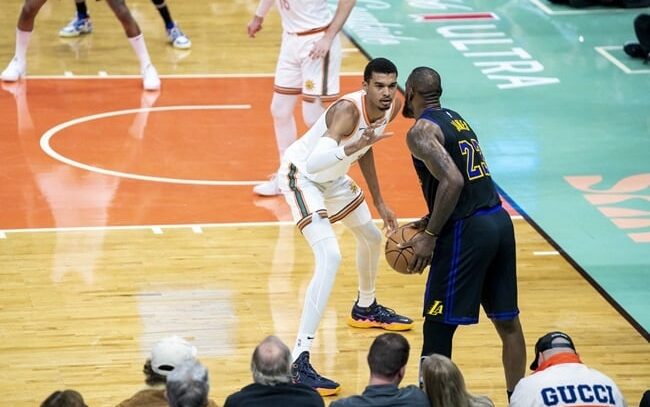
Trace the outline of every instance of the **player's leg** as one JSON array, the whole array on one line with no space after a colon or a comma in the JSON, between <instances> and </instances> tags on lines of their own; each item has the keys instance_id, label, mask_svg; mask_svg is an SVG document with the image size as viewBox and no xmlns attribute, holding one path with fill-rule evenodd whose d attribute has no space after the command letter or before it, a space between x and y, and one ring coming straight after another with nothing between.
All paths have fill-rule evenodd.
<instances>
[{"instance_id":1,"label":"player's leg","mask_svg":"<svg viewBox=\"0 0 650 407\"><path fill-rule=\"evenodd\" d=\"M92 32L92 25L85 0L75 0L76 11L76 15L68 24L59 31L59 36L64 37L75 37Z\"/></svg>"},{"instance_id":2,"label":"player's leg","mask_svg":"<svg viewBox=\"0 0 650 407\"><path fill-rule=\"evenodd\" d=\"M400 315L393 310L378 303L375 296L376 279L381 251L382 236L380 231L374 223L362 191L348 175L340 178L329 187L325 195L325 203L332 223L341 220L353 233L357 242L356 249L356 260L359 284L358 299L353 306L347 325L358 328L380 328L393 331L401 331L411 329L413 322L410 318Z\"/></svg>"},{"instance_id":3,"label":"player's leg","mask_svg":"<svg viewBox=\"0 0 650 407\"><path fill-rule=\"evenodd\" d=\"M294 382L305 384L315 389L322 395L333 395L339 391L341 385L331 380L320 376L311 365L309 360L311 347L330 295L341 260L341 255L335 234L327 217L322 194L315 185L308 180L302 178L295 168L288 164L280 168L279 174L282 191L300 230L310 246L314 256L314 270L312 278L305 293L304 304L295 345L292 354L293 359L292 372Z\"/></svg>"},{"instance_id":4,"label":"player's leg","mask_svg":"<svg viewBox=\"0 0 650 407\"><path fill-rule=\"evenodd\" d=\"M321 38L323 34L319 33L311 36L307 36L303 41L303 47L300 54L302 75L303 80L302 85L302 92L303 96L302 107L303 120L308 127L312 126L325 110L325 104L338 98L340 87L339 79L342 55L340 40L338 35L333 41L329 52L324 58L312 59L308 56L314 42Z\"/></svg>"},{"instance_id":5,"label":"player's leg","mask_svg":"<svg viewBox=\"0 0 650 407\"><path fill-rule=\"evenodd\" d=\"M121 23L130 43L134 50L140 62L140 66L143 79L143 87L147 90L156 90L160 88L160 80L156 70L151 61L144 38L137 23L131 14L124 0L107 0L108 3L115 15Z\"/></svg>"},{"instance_id":6,"label":"player's leg","mask_svg":"<svg viewBox=\"0 0 650 407\"><path fill-rule=\"evenodd\" d=\"M514 231L511 219L505 210L500 208L497 212L484 217L484 220L493 222L494 228L499 230L498 238L494 240L499 242L498 250L486 274L482 297L482 303L487 315L493 322L502 342L502 358L508 394L510 394L519 380L524 377L526 365L526 354L525 341L521 325L518 317L519 313L517 295L516 262L516 255Z\"/></svg>"},{"instance_id":7,"label":"player's leg","mask_svg":"<svg viewBox=\"0 0 650 407\"><path fill-rule=\"evenodd\" d=\"M16 32L16 38L15 53L12 59L0 76L2 81L15 82L25 75L26 71L26 55L34 24L35 17L40 9L47 0L26 0L21 10L18 20Z\"/></svg>"},{"instance_id":8,"label":"player's leg","mask_svg":"<svg viewBox=\"0 0 650 407\"><path fill-rule=\"evenodd\" d=\"M173 21L171 14L165 0L152 0L152 2L155 6L164 22L169 42L171 44L176 48L181 49L189 49L191 46L191 41L181 30L179 26Z\"/></svg>"},{"instance_id":9,"label":"player's leg","mask_svg":"<svg viewBox=\"0 0 650 407\"><path fill-rule=\"evenodd\" d=\"M281 48L276 67L274 83L274 91L270 109L273 120L274 129L279 158L280 162L284 152L297 138L297 129L294 114L294 109L301 92L301 73L299 64L295 57L294 43L296 40L295 36L284 33ZM257 194L263 196L274 196L280 194L278 183L277 174L273 174L270 180L254 187L253 191Z\"/></svg>"}]
</instances>

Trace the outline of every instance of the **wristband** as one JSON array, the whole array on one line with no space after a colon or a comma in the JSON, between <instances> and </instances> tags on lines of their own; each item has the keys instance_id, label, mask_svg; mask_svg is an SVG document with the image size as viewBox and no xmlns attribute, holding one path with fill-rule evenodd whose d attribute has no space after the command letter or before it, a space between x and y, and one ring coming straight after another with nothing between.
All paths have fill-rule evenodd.
<instances>
[{"instance_id":1,"label":"wristband","mask_svg":"<svg viewBox=\"0 0 650 407\"><path fill-rule=\"evenodd\" d=\"M438 233L434 233L425 228L424 230L424 234L425 233L430 236L435 237L439 237L439 234Z\"/></svg>"}]
</instances>

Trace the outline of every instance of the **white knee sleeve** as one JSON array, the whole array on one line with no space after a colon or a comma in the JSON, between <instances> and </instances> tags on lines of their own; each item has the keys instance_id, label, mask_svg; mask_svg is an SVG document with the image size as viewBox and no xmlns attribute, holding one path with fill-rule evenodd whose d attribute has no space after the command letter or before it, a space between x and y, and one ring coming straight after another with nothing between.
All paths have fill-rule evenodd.
<instances>
[{"instance_id":1,"label":"white knee sleeve","mask_svg":"<svg viewBox=\"0 0 650 407\"><path fill-rule=\"evenodd\" d=\"M341 260L341 256L337 241L328 219L322 218L314 213L314 220L303 229L303 233L312 248L315 259L315 266L314 273L306 292L304 302L304 307L301 319L299 334L307 334L314 335L323 314L329 298Z\"/></svg>"},{"instance_id":2,"label":"white knee sleeve","mask_svg":"<svg viewBox=\"0 0 650 407\"><path fill-rule=\"evenodd\" d=\"M273 118L276 141L280 159L287 147L297 139L297 130L293 112L299 95L286 95L275 92L272 99L271 106L271 113Z\"/></svg>"},{"instance_id":3,"label":"white knee sleeve","mask_svg":"<svg viewBox=\"0 0 650 407\"><path fill-rule=\"evenodd\" d=\"M302 109L303 119L306 125L310 127L315 123L325 110L325 108L319 97L312 102L302 101Z\"/></svg>"}]
</instances>

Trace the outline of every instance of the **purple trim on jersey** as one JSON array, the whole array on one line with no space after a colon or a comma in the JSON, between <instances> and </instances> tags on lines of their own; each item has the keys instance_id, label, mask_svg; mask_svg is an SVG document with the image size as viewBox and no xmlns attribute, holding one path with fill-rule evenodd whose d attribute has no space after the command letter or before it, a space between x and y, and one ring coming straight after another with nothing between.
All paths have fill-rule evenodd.
<instances>
[{"instance_id":1,"label":"purple trim on jersey","mask_svg":"<svg viewBox=\"0 0 650 407\"><path fill-rule=\"evenodd\" d=\"M498 205L488 208L483 208L478 210L472 215L470 216L478 216L492 214L498 212L499 212L502 207L500 203Z\"/></svg>"},{"instance_id":2,"label":"purple trim on jersey","mask_svg":"<svg viewBox=\"0 0 650 407\"><path fill-rule=\"evenodd\" d=\"M446 300L445 321L455 321L452 317L455 281L458 271L458 264L460 255L461 237L461 232L463 221L461 220L454 224L454 236L453 253L451 263L451 268L449 276L449 280L447 286Z\"/></svg>"},{"instance_id":3,"label":"purple trim on jersey","mask_svg":"<svg viewBox=\"0 0 650 407\"><path fill-rule=\"evenodd\" d=\"M519 309L514 311L497 313L487 313L487 315L490 319L499 320L509 320L515 318L520 313Z\"/></svg>"}]
</instances>

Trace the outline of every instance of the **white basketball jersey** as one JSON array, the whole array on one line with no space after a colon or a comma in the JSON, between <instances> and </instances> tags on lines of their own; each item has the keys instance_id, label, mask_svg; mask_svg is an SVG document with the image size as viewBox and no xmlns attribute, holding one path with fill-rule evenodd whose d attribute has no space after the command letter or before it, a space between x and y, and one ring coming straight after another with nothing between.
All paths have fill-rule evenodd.
<instances>
[{"instance_id":1,"label":"white basketball jersey","mask_svg":"<svg viewBox=\"0 0 650 407\"><path fill-rule=\"evenodd\" d=\"M306 169L306 162L317 143L320 138L326 135L328 130L326 122L327 110L320 117L312 127L300 138L287 149L284 154L284 160L291 162L305 177L315 182L320 183L331 181L347 174L349 167L371 148L370 145L344 158L332 166L322 171L315 173L309 173ZM359 120L355 131L348 137L340 142L339 145L347 145L359 139L369 124L365 106L365 91L362 90L342 96L339 100L346 100L351 101L355 105L359 112ZM393 103L390 108L385 112L384 117L378 121L382 124L374 129L376 134L381 134L384 130L390 120L395 103ZM338 102L337 99L329 108Z\"/></svg>"},{"instance_id":2,"label":"white basketball jersey","mask_svg":"<svg viewBox=\"0 0 650 407\"><path fill-rule=\"evenodd\" d=\"M299 33L326 26L330 24L333 16L328 7L326 0L276 0L276 4L281 16L282 25L285 32L292 33Z\"/></svg>"}]
</instances>

